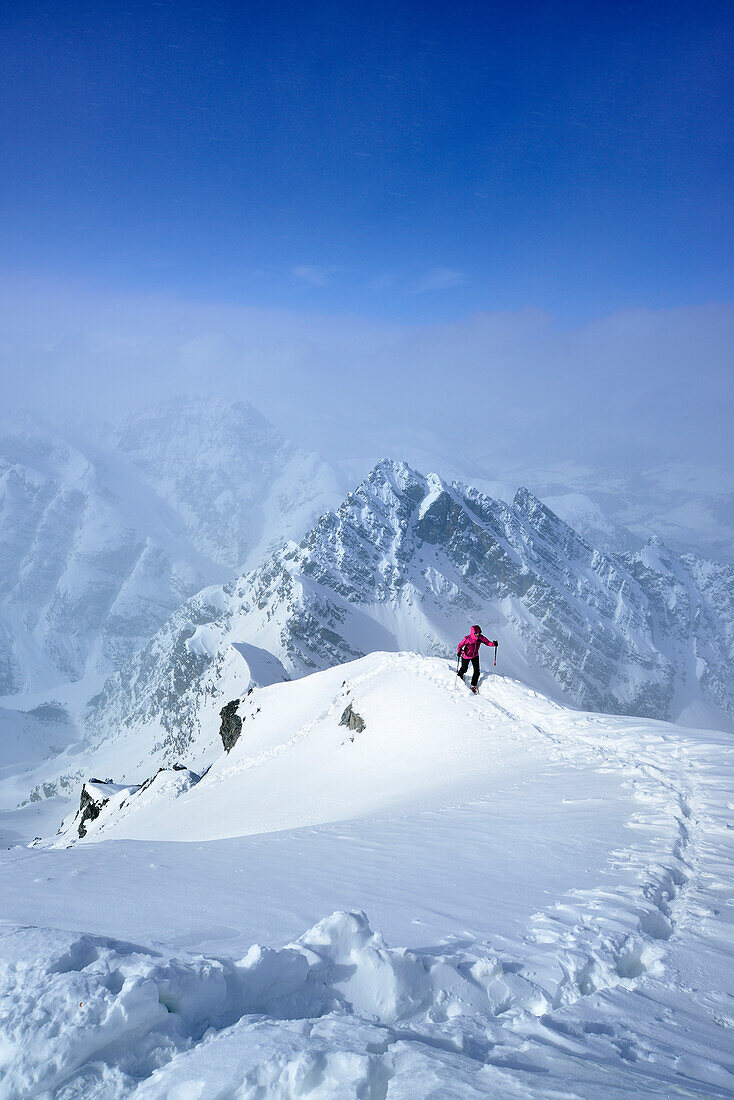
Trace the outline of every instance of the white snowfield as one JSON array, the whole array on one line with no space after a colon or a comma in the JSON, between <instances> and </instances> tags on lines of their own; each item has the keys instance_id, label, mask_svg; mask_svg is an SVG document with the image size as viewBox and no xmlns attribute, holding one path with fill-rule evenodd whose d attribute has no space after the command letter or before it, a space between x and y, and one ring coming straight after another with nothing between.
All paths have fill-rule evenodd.
<instances>
[{"instance_id":1,"label":"white snowfield","mask_svg":"<svg viewBox=\"0 0 734 1100\"><path fill-rule=\"evenodd\" d=\"M86 838L68 847L14 848L0 856L0 1097L260 1100L264 1098L629 1097L734 1097L734 882L732 878L734 745L729 736L649 721L570 711L506 677L488 675L474 698L446 660L380 653L313 676L256 690L241 701L242 737L228 755L221 754L201 780L152 783L142 798L92 821ZM365 728L338 724L349 704Z\"/></svg>"}]
</instances>

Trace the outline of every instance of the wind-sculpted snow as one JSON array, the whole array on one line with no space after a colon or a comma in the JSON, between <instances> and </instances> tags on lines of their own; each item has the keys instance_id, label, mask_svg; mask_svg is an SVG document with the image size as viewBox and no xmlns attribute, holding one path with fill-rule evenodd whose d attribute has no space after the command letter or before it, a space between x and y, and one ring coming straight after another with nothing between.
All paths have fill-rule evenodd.
<instances>
[{"instance_id":1,"label":"wind-sculpted snow","mask_svg":"<svg viewBox=\"0 0 734 1100\"><path fill-rule=\"evenodd\" d=\"M410 649L425 653L451 653L471 622L481 622L485 633L500 639L500 668L567 702L598 711L641 715L731 728L734 717L732 618L734 610L734 569L672 556L655 542L635 555L608 556L593 548L525 489L518 492L511 507L456 483L448 485L435 475L424 477L403 464L383 461L335 512L327 512L299 544L291 543L256 569L220 591L216 611L211 615L201 597L183 606L122 673L110 679L90 710L89 725L96 738L116 729L161 729L179 757L200 728L199 712L208 699L221 698L220 683L236 643L249 642L270 651L296 676L377 650ZM189 653L189 638L206 621L209 652Z\"/></svg>"},{"instance_id":2,"label":"wind-sculpted snow","mask_svg":"<svg viewBox=\"0 0 734 1100\"><path fill-rule=\"evenodd\" d=\"M727 1013L726 976L705 990L708 1015L696 1017L696 990L684 985L701 960L725 948L725 925L709 916L703 933L698 924L707 907L705 883L722 888L711 872L729 849L719 845L725 789L711 745L695 745L694 754L705 764L703 781L670 727L625 727L539 705L534 739L555 753L566 769L581 766L584 748L607 769L620 769L635 788L639 809L629 824L636 842L614 853L600 883L558 898L534 914L521 944L494 946L465 932L431 948L391 948L362 911L335 912L285 947L253 946L241 957L172 953L103 936L27 928L9 929L0 935L0 1099L40 1095L56 1100L82 1095L102 1100L240 1097L245 1100L366 1096L393 1100L421 1095L570 1097L602 1095L733 1097L731 1074L720 1056L734 1019ZM440 815L424 815L402 826L432 844L441 828ZM511 690L480 706L496 711L514 696ZM295 833L297 859L303 857L303 840ZM669 1030L673 1011L683 1027ZM685 959L684 979L674 976Z\"/></svg>"},{"instance_id":3,"label":"wind-sculpted snow","mask_svg":"<svg viewBox=\"0 0 734 1100\"><path fill-rule=\"evenodd\" d=\"M278 950L253 946L241 960L199 957L178 958L106 938L21 929L1 936L0 995L4 1073L0 1097L77 1095L163 1097L179 1095L176 1089L198 1082L195 1096L219 1097L221 1087L238 1087L240 1097L367 1095L403 1095L390 1081L424 1074L448 1081L458 1069L461 1083L454 1095L481 1095L494 1065L503 1064L493 1051L511 1020L545 1017L568 1000L567 986L561 982L554 995L496 955L479 948L427 952L391 949L371 928L364 912L333 913L289 946ZM573 979L576 997L617 984L629 989L660 957L642 942L622 952L610 972L587 963L586 973Z\"/></svg>"},{"instance_id":4,"label":"wind-sculpted snow","mask_svg":"<svg viewBox=\"0 0 734 1100\"><path fill-rule=\"evenodd\" d=\"M215 1096L225 1066L216 1067L218 1038L241 1046L238 1069L226 1068L227 1084L241 1083L240 1096L277 1095L291 1083L295 1091L283 1095L333 1096L332 1088L382 1087L381 1096L393 1072L394 1056L385 1059L388 1048L413 1045L418 1069L422 1044L480 1060L489 1054L490 1044L486 1031L492 1020L515 1006L540 1017L550 1006L544 994L525 978L504 970L499 958L468 953L434 954L391 949L370 927L364 912L335 913L280 951L254 945L240 961L208 958L168 958L142 947L90 935L76 937L29 929L3 934L0 991L4 1077L0 1096L80 1094L126 1096L147 1079L136 1096L168 1097L180 1081L207 1080L205 1096ZM274 1064L263 1064L266 1046L273 1048Z\"/></svg>"},{"instance_id":5,"label":"wind-sculpted snow","mask_svg":"<svg viewBox=\"0 0 734 1100\"><path fill-rule=\"evenodd\" d=\"M732 906L732 758L730 738L658 722L568 710L505 676L489 678L477 698L448 675L447 661L410 654L372 654L358 662L253 693L242 739L197 782L170 789L171 775L129 797L127 818L69 849L17 848L0 854L0 1098L187 1100L331 1100L335 1097L531 1097L542 1100L689 1095L732 1099L731 1036L734 1029ZM352 740L339 722L347 698L366 721ZM98 784L98 794L123 813L121 788Z\"/></svg>"}]
</instances>

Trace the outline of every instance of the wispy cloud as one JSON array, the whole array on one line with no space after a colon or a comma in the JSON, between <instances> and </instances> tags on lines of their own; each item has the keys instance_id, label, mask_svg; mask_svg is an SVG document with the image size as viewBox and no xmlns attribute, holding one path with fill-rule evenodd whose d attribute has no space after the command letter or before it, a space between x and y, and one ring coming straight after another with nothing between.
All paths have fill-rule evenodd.
<instances>
[{"instance_id":1,"label":"wispy cloud","mask_svg":"<svg viewBox=\"0 0 734 1100\"><path fill-rule=\"evenodd\" d=\"M370 280L367 286L369 290L374 291L392 290L399 286L402 280L400 276L394 272L386 272Z\"/></svg>"},{"instance_id":2,"label":"wispy cloud","mask_svg":"<svg viewBox=\"0 0 734 1100\"><path fill-rule=\"evenodd\" d=\"M291 274L297 279L312 287L324 287L328 285L330 280L328 270L322 266L316 265L294 265L291 269Z\"/></svg>"},{"instance_id":3,"label":"wispy cloud","mask_svg":"<svg viewBox=\"0 0 734 1100\"><path fill-rule=\"evenodd\" d=\"M468 280L464 272L454 269L442 267L438 267L428 270L419 282L416 288L416 293L423 293L429 291L436 291L455 288L466 284Z\"/></svg>"},{"instance_id":4,"label":"wispy cloud","mask_svg":"<svg viewBox=\"0 0 734 1100\"><path fill-rule=\"evenodd\" d=\"M447 453L477 454L498 475L514 460L594 462L602 452L627 468L654 454L656 463L691 454L734 468L734 437L730 430L734 304L625 311L570 329L543 312L479 313L450 322L410 325L303 310L267 310L220 303L200 303L157 296L133 298L95 294L73 287L22 285L0 276L0 411L27 404L46 416L57 410L109 414L109 410L126 411L181 391L222 393L233 399L248 399L284 431L333 458L388 453L401 433L432 432Z\"/></svg>"}]
</instances>

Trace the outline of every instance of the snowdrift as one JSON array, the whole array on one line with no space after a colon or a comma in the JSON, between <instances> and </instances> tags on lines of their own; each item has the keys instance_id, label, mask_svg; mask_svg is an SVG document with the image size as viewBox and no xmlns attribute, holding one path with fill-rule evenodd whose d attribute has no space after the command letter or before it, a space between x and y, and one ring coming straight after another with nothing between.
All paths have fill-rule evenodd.
<instances>
[{"instance_id":1,"label":"snowdrift","mask_svg":"<svg viewBox=\"0 0 734 1100\"><path fill-rule=\"evenodd\" d=\"M89 781L88 798L99 810L69 850L22 848L0 853L0 1100L21 1097L177 1100L237 1100L522 1096L584 1100L591 1096L734 1096L729 1055L734 975L730 741L662 723L567 710L516 682L490 674L476 698L455 677L449 661L384 652L298 681L259 688L239 700L242 733L228 754L221 749L207 775L165 770L141 787Z\"/></svg>"},{"instance_id":2,"label":"snowdrift","mask_svg":"<svg viewBox=\"0 0 734 1100\"><path fill-rule=\"evenodd\" d=\"M107 1095L123 1095L137 1078L148 1078L135 1094L142 1097L215 1096L239 1077L243 1096L333 1096L347 1088L349 1095L382 1095L390 1074L378 1055L389 1045L396 1026L418 1025L431 1035L450 1017L466 1032L456 1049L490 1050L480 1025L516 1005L539 1016L550 1006L543 995L523 978L505 971L497 958L452 958L392 949L370 927L364 912L333 913L293 943L277 951L254 945L240 961L199 957L192 961L170 959L143 947L99 937L53 937L38 930L20 930L0 936L3 959L25 962L23 982L0 982L0 1005L6 1010L3 1040L4 1083L0 1083L0 1099L50 1092L61 1087L81 1064L90 1063L88 1086L96 1085L95 1060L105 1062ZM294 1029L291 1035L303 1059L300 1071L282 1063L283 1022L309 1021L309 1027ZM222 1065L217 1037L225 1033L231 1045L235 1027L239 1066ZM305 1082L321 1060L328 1067L314 1092ZM27 964L28 960L45 960L52 953L46 966ZM267 1047L273 1059L269 1066L262 1065ZM206 1084L202 1090L189 1091L199 1079ZM412 1057L413 1072L421 1061Z\"/></svg>"}]
</instances>

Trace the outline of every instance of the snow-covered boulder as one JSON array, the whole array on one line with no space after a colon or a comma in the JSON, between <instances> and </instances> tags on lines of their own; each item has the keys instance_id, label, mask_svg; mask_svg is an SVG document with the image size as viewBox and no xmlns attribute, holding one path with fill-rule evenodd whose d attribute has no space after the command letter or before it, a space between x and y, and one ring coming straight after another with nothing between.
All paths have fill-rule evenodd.
<instances>
[{"instance_id":1,"label":"snow-covered boulder","mask_svg":"<svg viewBox=\"0 0 734 1100\"><path fill-rule=\"evenodd\" d=\"M200 781L201 776L182 765L175 765L170 768L162 768L151 778L140 784L117 784L109 780L91 779L83 784L80 797L80 807L72 817L64 821L53 843L54 847L67 846L79 840L98 839L102 834L139 808L160 800L164 801L176 798Z\"/></svg>"},{"instance_id":2,"label":"snow-covered boulder","mask_svg":"<svg viewBox=\"0 0 734 1100\"><path fill-rule=\"evenodd\" d=\"M103 781L96 779L91 779L83 785L80 797L80 806L72 822L72 826L76 831L80 839L85 838L91 825L98 820L104 809L113 801L116 807L124 803L125 799L141 788L137 786L127 786L113 783L112 780Z\"/></svg>"}]
</instances>

